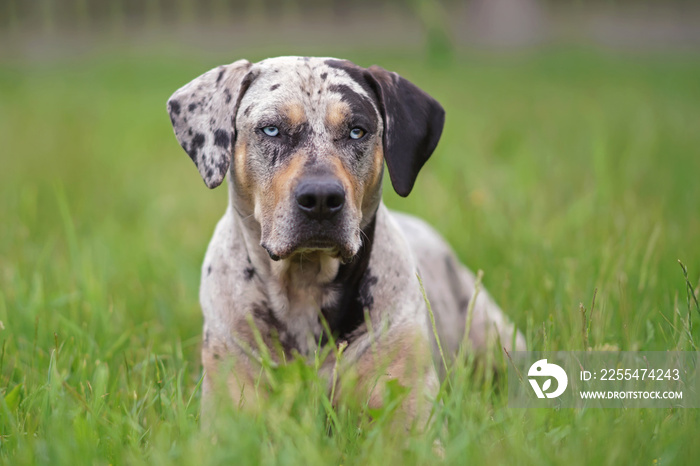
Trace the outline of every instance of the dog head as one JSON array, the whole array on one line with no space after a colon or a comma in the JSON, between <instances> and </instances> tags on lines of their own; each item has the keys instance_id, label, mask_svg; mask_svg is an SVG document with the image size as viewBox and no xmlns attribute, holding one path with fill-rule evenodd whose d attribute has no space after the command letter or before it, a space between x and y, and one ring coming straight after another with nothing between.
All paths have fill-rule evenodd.
<instances>
[{"instance_id":1,"label":"dog head","mask_svg":"<svg viewBox=\"0 0 700 466\"><path fill-rule=\"evenodd\" d=\"M196 165L207 186L213 188L219 185L230 170L236 208L245 215L252 215L260 227L261 244L275 261L315 249L348 262L362 245L361 229L370 222L380 202L383 164L386 160L393 187L403 197L410 193L418 173L437 145L444 123L444 111L438 102L401 76L376 66L364 69L348 61L329 58L279 57L252 64L245 59L210 70L175 92L168 102L168 108L178 141Z\"/></svg>"}]
</instances>

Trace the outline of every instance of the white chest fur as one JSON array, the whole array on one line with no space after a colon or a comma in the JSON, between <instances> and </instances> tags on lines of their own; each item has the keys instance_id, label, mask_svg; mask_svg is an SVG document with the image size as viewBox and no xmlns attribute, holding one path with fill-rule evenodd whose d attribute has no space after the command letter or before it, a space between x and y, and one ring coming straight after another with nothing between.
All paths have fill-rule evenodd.
<instances>
[{"instance_id":1,"label":"white chest fur","mask_svg":"<svg viewBox=\"0 0 700 466\"><path fill-rule=\"evenodd\" d=\"M272 272L275 278L268 283L267 290L271 306L278 319L286 323L287 336L294 341L300 353L307 356L313 354L324 331L322 310L335 305L338 294L332 282L338 272L339 260L317 252L306 254L300 254L291 259L277 262L273 265Z\"/></svg>"}]
</instances>

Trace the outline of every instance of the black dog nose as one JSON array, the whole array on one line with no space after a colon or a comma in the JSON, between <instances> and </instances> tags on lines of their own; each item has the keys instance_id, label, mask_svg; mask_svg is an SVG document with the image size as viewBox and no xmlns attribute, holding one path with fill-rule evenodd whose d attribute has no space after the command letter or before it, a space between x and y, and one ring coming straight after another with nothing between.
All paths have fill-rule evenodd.
<instances>
[{"instance_id":1,"label":"black dog nose","mask_svg":"<svg viewBox=\"0 0 700 466\"><path fill-rule=\"evenodd\" d=\"M310 218L318 220L330 219L341 210L345 201L345 191L340 182L334 179L320 178L322 179L309 179L301 181L295 189L295 196L298 208Z\"/></svg>"}]
</instances>

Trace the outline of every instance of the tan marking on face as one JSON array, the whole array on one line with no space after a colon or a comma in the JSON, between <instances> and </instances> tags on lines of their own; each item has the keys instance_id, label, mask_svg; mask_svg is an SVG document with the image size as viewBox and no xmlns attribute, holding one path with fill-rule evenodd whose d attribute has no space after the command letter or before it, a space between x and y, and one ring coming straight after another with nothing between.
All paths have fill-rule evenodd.
<instances>
[{"instance_id":1,"label":"tan marking on face","mask_svg":"<svg viewBox=\"0 0 700 466\"><path fill-rule=\"evenodd\" d=\"M263 199L267 199L272 202L272 208L280 202L283 202L291 193L292 189L292 185L299 177L304 165L305 157L301 154L293 154L287 166L274 175L271 184L269 192L261 193Z\"/></svg>"},{"instance_id":2,"label":"tan marking on face","mask_svg":"<svg viewBox=\"0 0 700 466\"><path fill-rule=\"evenodd\" d=\"M234 159L233 163L234 167L234 183L237 194L246 200L251 201L253 197L253 188L251 185L247 169L247 145L245 141L238 141L236 144L233 155Z\"/></svg>"},{"instance_id":3,"label":"tan marking on face","mask_svg":"<svg viewBox=\"0 0 700 466\"><path fill-rule=\"evenodd\" d=\"M373 165L371 182L367 184L367 188L370 189L374 187L381 181L381 177L384 161L383 149L381 144L377 144L374 153Z\"/></svg>"},{"instance_id":4,"label":"tan marking on face","mask_svg":"<svg viewBox=\"0 0 700 466\"><path fill-rule=\"evenodd\" d=\"M384 162L383 149L381 144L377 144L374 151L373 158L373 164L366 181L363 186L362 208L363 212L377 201L377 196L380 195L383 165Z\"/></svg>"},{"instance_id":5,"label":"tan marking on face","mask_svg":"<svg viewBox=\"0 0 700 466\"><path fill-rule=\"evenodd\" d=\"M302 124L306 121L306 116L302 104L298 102L287 104L284 108L282 113L285 115L290 125L294 126L298 126Z\"/></svg>"},{"instance_id":6,"label":"tan marking on face","mask_svg":"<svg viewBox=\"0 0 700 466\"><path fill-rule=\"evenodd\" d=\"M326 115L326 124L331 127L337 127L341 126L344 122L346 118L350 113L350 108L347 103L340 101L342 102L333 102L328 105Z\"/></svg>"},{"instance_id":7,"label":"tan marking on face","mask_svg":"<svg viewBox=\"0 0 700 466\"><path fill-rule=\"evenodd\" d=\"M362 201L362 192L359 180L349 174L339 157L332 157L331 159L333 166L333 171L343 185L346 191L346 199L353 201L352 207L354 211L358 211Z\"/></svg>"}]
</instances>

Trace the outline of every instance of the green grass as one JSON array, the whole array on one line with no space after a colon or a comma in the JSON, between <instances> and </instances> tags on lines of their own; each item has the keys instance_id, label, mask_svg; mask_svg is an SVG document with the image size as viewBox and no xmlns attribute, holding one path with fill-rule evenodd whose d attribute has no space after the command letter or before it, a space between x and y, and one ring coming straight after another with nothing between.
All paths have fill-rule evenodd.
<instances>
[{"instance_id":1,"label":"green grass","mask_svg":"<svg viewBox=\"0 0 700 466\"><path fill-rule=\"evenodd\" d=\"M31 62L16 61L0 64L0 322L0 464L389 464L434 463L432 440L441 435L448 463L501 464L694 464L700 454L698 409L509 410L503 378L481 380L460 364L435 416L449 427L406 438L390 429L391 407L376 413L373 423L345 404L332 413L313 368L297 362L271 372L278 385L257 415L238 413L222 404L217 435L202 433L198 427L201 317L197 297L200 266L208 240L227 203L225 188L209 192L174 139L164 105L171 91L208 68L239 57L219 53L178 55L172 50L167 54L107 53L99 57ZM582 350L580 302L588 308L597 289L589 337L590 347L630 350L694 350L700 341L700 316L696 312L692 331L683 329L688 316L685 280L676 260L683 259L694 287L700 274L700 59L689 57L619 57L591 51L552 50L521 58L462 56L436 69L404 53L319 52L342 55L365 65L377 63L400 72L443 101L448 117L443 139L408 200L399 199L386 185L385 200L390 207L420 214L438 228L470 267L484 270L484 284L527 336L528 345L535 350Z\"/></svg>"}]
</instances>

